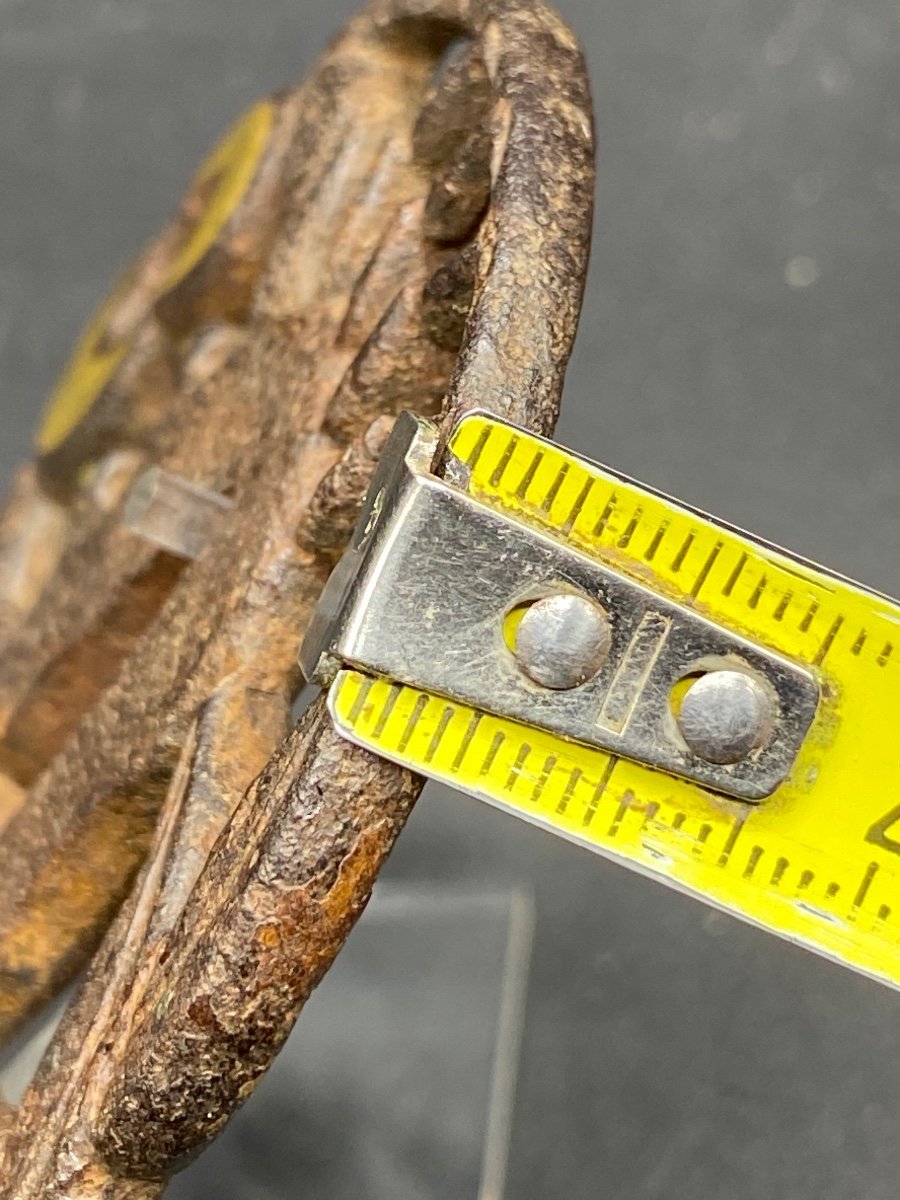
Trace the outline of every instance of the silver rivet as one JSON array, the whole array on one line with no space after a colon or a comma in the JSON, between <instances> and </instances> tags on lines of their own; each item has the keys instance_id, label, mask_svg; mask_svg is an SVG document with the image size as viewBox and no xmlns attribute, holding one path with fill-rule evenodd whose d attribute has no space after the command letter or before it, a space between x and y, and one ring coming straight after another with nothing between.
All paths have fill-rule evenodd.
<instances>
[{"instance_id":1,"label":"silver rivet","mask_svg":"<svg viewBox=\"0 0 900 1200\"><path fill-rule=\"evenodd\" d=\"M717 764L737 763L761 744L770 730L773 716L771 699L763 686L748 674L735 670L717 670L705 674L690 685L684 695L677 716L680 731L690 749L700 757Z\"/></svg>"},{"instance_id":2,"label":"silver rivet","mask_svg":"<svg viewBox=\"0 0 900 1200\"><path fill-rule=\"evenodd\" d=\"M520 666L537 683L552 689L569 689L584 683L598 672L608 656L611 640L609 619L600 606L579 595L561 594L544 598L531 605L519 624L515 639L515 653Z\"/></svg>"}]
</instances>

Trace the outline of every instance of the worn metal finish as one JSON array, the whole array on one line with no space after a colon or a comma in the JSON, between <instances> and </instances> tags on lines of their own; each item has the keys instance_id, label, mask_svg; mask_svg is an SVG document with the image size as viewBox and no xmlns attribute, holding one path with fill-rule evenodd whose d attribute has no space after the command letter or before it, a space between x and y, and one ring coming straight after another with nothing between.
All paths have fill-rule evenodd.
<instances>
[{"instance_id":1,"label":"worn metal finish","mask_svg":"<svg viewBox=\"0 0 900 1200\"><path fill-rule=\"evenodd\" d=\"M319 616L310 627L301 656L307 677L326 682L343 663L656 767L742 800L757 801L770 794L788 775L815 714L820 687L808 669L719 625L562 540L494 509L434 475L429 469L438 441L434 429L404 413L384 454L347 554L325 589ZM560 690L530 680L505 640L505 619L515 608L558 591L591 597L608 616L611 646L606 661L577 687ZM729 721L693 746L679 733L671 707L678 682L693 674L724 669L757 675L771 694L770 736L762 743L756 725L749 740L738 738ZM746 741L743 755L731 752Z\"/></svg>"},{"instance_id":2,"label":"worn metal finish","mask_svg":"<svg viewBox=\"0 0 900 1200\"><path fill-rule=\"evenodd\" d=\"M373 881L416 797L421 781L336 737L320 702L286 735L290 702L299 685L296 640L354 520L391 417L412 404L446 424L477 405L547 433L553 426L580 305L594 192L591 111L582 58L571 34L548 7L516 0L380 0L350 25L305 83L266 103L211 160L171 225L138 261L84 342L35 467L24 467L0 524L0 795L6 826L0 857L0 1028L7 1034L67 981L103 942L20 1109L0 1121L0 1196L18 1199L158 1197L168 1175L216 1133L271 1060L368 899ZM152 466L234 500L213 543L188 562L127 529L122 512L133 483Z\"/></svg>"},{"instance_id":3,"label":"worn metal finish","mask_svg":"<svg viewBox=\"0 0 900 1200\"><path fill-rule=\"evenodd\" d=\"M597 674L607 659L612 640L608 615L598 604L581 595L562 593L541 598L527 608L515 632L514 651L519 665L535 682L554 689L567 689L581 685Z\"/></svg>"},{"instance_id":4,"label":"worn metal finish","mask_svg":"<svg viewBox=\"0 0 900 1200\"><path fill-rule=\"evenodd\" d=\"M775 719L773 701L763 684L747 673L729 669L709 672L690 684L677 711L678 729L693 752L711 762L725 764L738 762L771 739L774 734Z\"/></svg>"}]
</instances>

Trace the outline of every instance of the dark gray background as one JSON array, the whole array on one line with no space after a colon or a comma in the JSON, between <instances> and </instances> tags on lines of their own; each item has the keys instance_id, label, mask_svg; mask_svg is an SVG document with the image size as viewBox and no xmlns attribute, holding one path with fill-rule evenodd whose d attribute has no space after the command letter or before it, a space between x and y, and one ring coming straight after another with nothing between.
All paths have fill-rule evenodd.
<instances>
[{"instance_id":1,"label":"dark gray background","mask_svg":"<svg viewBox=\"0 0 900 1200\"><path fill-rule=\"evenodd\" d=\"M897 379L900 375L900 6L887 0L559 0L588 51L597 102L600 158L596 243L581 336L570 374L561 441L894 594L900 593ZM511 1198L888 1200L900 1178L900 998L470 801L434 789L420 805L389 868L392 878L531 882L537 894L538 928L509 1185ZM0 472L28 452L30 426L76 332L119 267L168 214L199 156L247 101L300 73L357 2L346 0L0 0Z\"/></svg>"}]
</instances>

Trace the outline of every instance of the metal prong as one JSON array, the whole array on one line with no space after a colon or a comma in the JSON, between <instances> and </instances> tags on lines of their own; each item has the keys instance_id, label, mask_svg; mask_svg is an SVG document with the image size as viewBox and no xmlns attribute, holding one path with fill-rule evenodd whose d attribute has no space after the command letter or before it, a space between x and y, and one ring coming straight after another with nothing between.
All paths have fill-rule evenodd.
<instances>
[{"instance_id":1,"label":"metal prong","mask_svg":"<svg viewBox=\"0 0 900 1200\"><path fill-rule=\"evenodd\" d=\"M215 536L224 513L234 508L234 502L222 494L206 488L181 476L154 466L143 473L135 483L126 503L123 518L126 527L139 536L176 556L190 560L196 558Z\"/></svg>"}]
</instances>

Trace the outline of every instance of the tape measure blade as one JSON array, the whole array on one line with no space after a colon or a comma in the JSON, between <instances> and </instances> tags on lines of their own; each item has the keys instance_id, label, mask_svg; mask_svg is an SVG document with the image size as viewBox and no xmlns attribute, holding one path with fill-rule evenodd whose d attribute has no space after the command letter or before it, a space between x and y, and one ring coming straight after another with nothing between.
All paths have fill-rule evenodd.
<instances>
[{"instance_id":1,"label":"tape measure blade","mask_svg":"<svg viewBox=\"0 0 900 1200\"><path fill-rule=\"evenodd\" d=\"M697 819L696 834L707 846L718 845L724 869L710 868L706 849L697 856L705 868L693 885L706 896L798 941L810 938L840 959L882 975L895 975L900 923L900 755L896 730L900 685L896 652L900 611L897 603L717 522L606 469L480 413L459 423L450 450L468 467L468 490L484 502L568 540L714 620L812 669L824 693L817 719L787 783L728 833L732 814L718 797L633 767L616 769L616 780L631 775L640 804L658 803L662 814L676 797L687 828Z\"/></svg>"},{"instance_id":2,"label":"tape measure blade","mask_svg":"<svg viewBox=\"0 0 900 1200\"><path fill-rule=\"evenodd\" d=\"M329 705L337 730L354 743L484 801L541 828L884 983L900 986L900 972L891 960L885 921L878 930L859 918L876 877L868 868L852 879L843 864L833 863L831 873L846 879L847 913L838 889L822 905L804 866L791 887L787 877L796 874L786 856L746 835L749 815L756 811L736 802L722 802L721 819L711 819L708 811L692 807L684 794L700 789L616 757L574 745L544 733L405 686L346 669L338 674L329 692Z\"/></svg>"},{"instance_id":3,"label":"tape measure blade","mask_svg":"<svg viewBox=\"0 0 900 1200\"><path fill-rule=\"evenodd\" d=\"M757 807L730 800L687 781L434 695L346 671L333 684L331 702L336 722L346 735L380 754L474 794L784 937L890 984L900 985L900 742L895 734L900 696L900 605L727 527L562 449L482 414L470 414L456 427L448 446L463 468L454 473L480 501L566 541L718 623L805 666L815 674L823 696L813 725L786 782Z\"/></svg>"}]
</instances>

